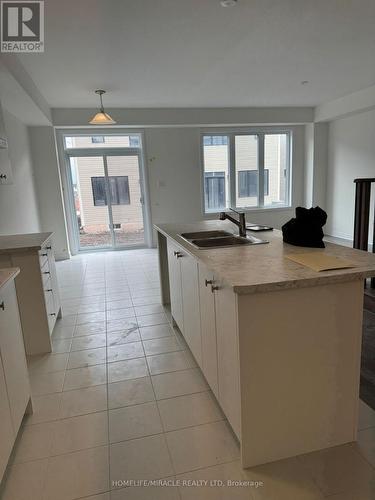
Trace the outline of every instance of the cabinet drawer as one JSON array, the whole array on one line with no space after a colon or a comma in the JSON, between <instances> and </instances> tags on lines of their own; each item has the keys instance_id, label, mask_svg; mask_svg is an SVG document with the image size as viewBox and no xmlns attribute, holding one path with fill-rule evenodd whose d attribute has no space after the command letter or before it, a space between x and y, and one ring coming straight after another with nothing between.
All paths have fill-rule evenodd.
<instances>
[{"instance_id":1,"label":"cabinet drawer","mask_svg":"<svg viewBox=\"0 0 375 500\"><path fill-rule=\"evenodd\" d=\"M50 333L52 333L56 320L56 316L57 316L55 308L55 304L53 292L45 292L46 306L46 310L48 321L48 322Z\"/></svg>"},{"instance_id":2,"label":"cabinet drawer","mask_svg":"<svg viewBox=\"0 0 375 500\"><path fill-rule=\"evenodd\" d=\"M50 281L51 275L48 265L47 266L43 266L45 267L41 270L42 281L43 283L43 288L46 290L48 281Z\"/></svg>"},{"instance_id":3,"label":"cabinet drawer","mask_svg":"<svg viewBox=\"0 0 375 500\"><path fill-rule=\"evenodd\" d=\"M48 279L44 284L44 293L46 305L50 299L51 296L53 296L53 291L52 287L51 280L49 277Z\"/></svg>"},{"instance_id":4,"label":"cabinet drawer","mask_svg":"<svg viewBox=\"0 0 375 500\"><path fill-rule=\"evenodd\" d=\"M40 250L39 253L39 259L41 270L47 263L48 265L48 254L47 250Z\"/></svg>"}]
</instances>

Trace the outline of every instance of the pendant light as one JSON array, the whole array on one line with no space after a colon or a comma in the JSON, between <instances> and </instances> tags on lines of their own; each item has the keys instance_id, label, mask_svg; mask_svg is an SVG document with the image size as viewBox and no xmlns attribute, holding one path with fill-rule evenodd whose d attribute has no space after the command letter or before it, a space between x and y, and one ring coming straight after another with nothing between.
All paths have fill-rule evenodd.
<instances>
[{"instance_id":1,"label":"pendant light","mask_svg":"<svg viewBox=\"0 0 375 500\"><path fill-rule=\"evenodd\" d=\"M95 93L99 95L100 99L100 111L91 119L89 123L95 125L109 125L117 123L115 122L117 121L113 120L111 116L105 112L102 99L102 95L106 93L106 90L102 90L98 89L100 90L95 90Z\"/></svg>"}]
</instances>

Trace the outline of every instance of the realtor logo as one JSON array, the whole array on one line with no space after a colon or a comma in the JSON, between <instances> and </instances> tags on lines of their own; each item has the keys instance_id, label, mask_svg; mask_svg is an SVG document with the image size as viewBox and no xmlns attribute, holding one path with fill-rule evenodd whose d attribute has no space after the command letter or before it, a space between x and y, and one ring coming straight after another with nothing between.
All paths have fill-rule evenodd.
<instances>
[{"instance_id":1,"label":"realtor logo","mask_svg":"<svg viewBox=\"0 0 375 500\"><path fill-rule=\"evenodd\" d=\"M27 0L22 2L10 0L12 1L1 1L1 52L12 52L21 53L44 52L44 1L31 1Z\"/></svg>"}]
</instances>

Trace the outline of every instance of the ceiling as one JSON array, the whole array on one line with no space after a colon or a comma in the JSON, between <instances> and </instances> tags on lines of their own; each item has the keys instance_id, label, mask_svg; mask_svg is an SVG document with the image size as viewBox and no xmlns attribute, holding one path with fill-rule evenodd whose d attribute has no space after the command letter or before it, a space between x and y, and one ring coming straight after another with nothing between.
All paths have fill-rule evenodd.
<instances>
[{"instance_id":1,"label":"ceiling","mask_svg":"<svg viewBox=\"0 0 375 500\"><path fill-rule=\"evenodd\" d=\"M100 87L109 90L104 103L109 107L225 107L248 106L314 106L375 84L375 0L239 0L235 8L223 8L217 0L49 0L45 4L45 54L23 54L19 59L51 107L95 107L98 101L92 90Z\"/></svg>"}]
</instances>

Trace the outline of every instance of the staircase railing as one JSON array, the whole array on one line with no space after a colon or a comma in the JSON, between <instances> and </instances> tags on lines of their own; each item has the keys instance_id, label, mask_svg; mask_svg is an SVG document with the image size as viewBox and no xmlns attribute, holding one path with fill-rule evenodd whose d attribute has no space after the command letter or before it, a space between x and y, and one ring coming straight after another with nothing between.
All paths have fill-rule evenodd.
<instances>
[{"instance_id":1,"label":"staircase railing","mask_svg":"<svg viewBox=\"0 0 375 500\"><path fill-rule=\"evenodd\" d=\"M368 251L369 223L370 211L371 189L372 183L375 183L375 178L361 178L353 180L356 185L355 208L354 231L353 247L357 249ZM372 249L375 254L375 214L373 223L374 227ZM375 278L371 278L371 288L375 288Z\"/></svg>"}]
</instances>

